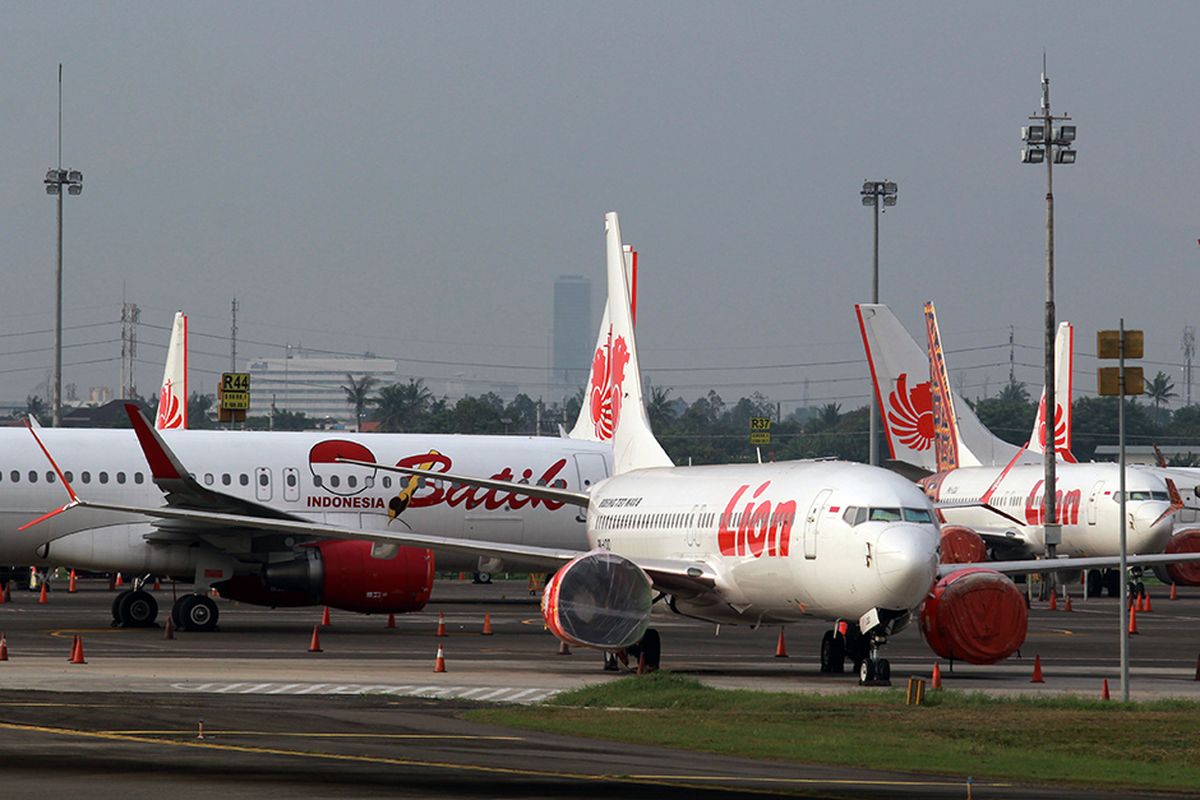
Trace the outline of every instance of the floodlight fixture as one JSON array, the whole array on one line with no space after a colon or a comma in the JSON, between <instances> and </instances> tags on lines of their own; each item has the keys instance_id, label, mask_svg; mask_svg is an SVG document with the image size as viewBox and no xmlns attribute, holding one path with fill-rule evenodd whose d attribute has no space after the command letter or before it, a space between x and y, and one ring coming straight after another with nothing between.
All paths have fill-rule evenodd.
<instances>
[{"instance_id":1,"label":"floodlight fixture","mask_svg":"<svg viewBox=\"0 0 1200 800\"><path fill-rule=\"evenodd\" d=\"M1021 163L1031 163L1035 164L1043 162L1045 153L1044 149L1039 147L1029 147L1021 149Z\"/></svg>"},{"instance_id":2,"label":"floodlight fixture","mask_svg":"<svg viewBox=\"0 0 1200 800\"><path fill-rule=\"evenodd\" d=\"M1021 131L1021 137L1023 141L1034 143L1044 142L1045 130L1045 125L1031 125L1029 126L1022 126Z\"/></svg>"},{"instance_id":3,"label":"floodlight fixture","mask_svg":"<svg viewBox=\"0 0 1200 800\"><path fill-rule=\"evenodd\" d=\"M1055 150L1054 157L1054 162L1060 164L1071 164L1075 163L1076 157L1076 151L1071 149L1061 148Z\"/></svg>"}]
</instances>

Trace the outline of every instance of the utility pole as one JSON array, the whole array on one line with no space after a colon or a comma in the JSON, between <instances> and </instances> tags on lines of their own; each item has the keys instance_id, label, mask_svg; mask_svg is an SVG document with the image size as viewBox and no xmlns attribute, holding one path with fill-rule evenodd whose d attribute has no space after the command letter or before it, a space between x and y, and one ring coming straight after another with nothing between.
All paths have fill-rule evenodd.
<instances>
[{"instance_id":1,"label":"utility pole","mask_svg":"<svg viewBox=\"0 0 1200 800\"><path fill-rule=\"evenodd\" d=\"M1185 396L1185 406L1190 406L1192 403L1192 365L1195 352L1195 326L1185 326L1183 333L1182 346L1185 361L1184 372Z\"/></svg>"},{"instance_id":2,"label":"utility pole","mask_svg":"<svg viewBox=\"0 0 1200 800\"><path fill-rule=\"evenodd\" d=\"M886 181L864 181L860 194L864 205L874 209L873 244L872 303L879 304L879 220L882 208L896 206L898 190L896 182ZM869 430L869 463L876 466L879 462L878 429L879 408L877 408L875 391L870 393Z\"/></svg>"},{"instance_id":3,"label":"utility pole","mask_svg":"<svg viewBox=\"0 0 1200 800\"><path fill-rule=\"evenodd\" d=\"M1045 163L1047 180L1046 199L1046 230L1044 374L1046 433L1044 445L1044 504L1043 527L1047 558L1053 559L1061 539L1061 527L1058 520L1056 496L1056 446L1053 421L1057 412L1057 401L1055 397L1055 352L1056 318L1054 294L1054 228L1053 163L1070 164L1075 162L1076 152L1072 147L1076 137L1076 125L1053 126L1055 122L1071 120L1069 116L1055 116L1051 113L1049 85L1044 56L1043 61L1041 109L1029 120L1041 123L1022 127L1022 138L1028 145L1021 150L1022 163ZM1047 575L1053 591L1053 572Z\"/></svg>"},{"instance_id":4,"label":"utility pole","mask_svg":"<svg viewBox=\"0 0 1200 800\"><path fill-rule=\"evenodd\" d=\"M62 165L62 65L60 62L58 76L58 168L48 170L44 182L46 193L57 197L57 253L55 278L56 296L54 362L52 400L52 427L59 427L61 423L62 385L62 281L63 231L63 194L78 195L82 192L82 172L75 170L63 170Z\"/></svg>"},{"instance_id":5,"label":"utility pole","mask_svg":"<svg viewBox=\"0 0 1200 800\"><path fill-rule=\"evenodd\" d=\"M135 303L123 303L121 316L122 328L122 341L121 352L122 364L121 399L130 399L136 395L135 368L137 345L137 327L140 316L140 309Z\"/></svg>"},{"instance_id":6,"label":"utility pole","mask_svg":"<svg viewBox=\"0 0 1200 800\"><path fill-rule=\"evenodd\" d=\"M238 302L235 297L232 301L231 314L231 351L230 372L237 372L237 339L238 331L237 322Z\"/></svg>"}]
</instances>

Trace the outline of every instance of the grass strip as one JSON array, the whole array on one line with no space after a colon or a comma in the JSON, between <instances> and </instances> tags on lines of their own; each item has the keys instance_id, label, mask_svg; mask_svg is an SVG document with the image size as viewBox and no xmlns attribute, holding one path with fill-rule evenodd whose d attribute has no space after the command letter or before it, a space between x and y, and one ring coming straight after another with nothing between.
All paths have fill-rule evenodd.
<instances>
[{"instance_id":1,"label":"grass strip","mask_svg":"<svg viewBox=\"0 0 1200 800\"><path fill-rule=\"evenodd\" d=\"M1066 696L997 698L979 693L932 691L923 707L906 707L902 688L833 695L716 689L689 677L660 672L647 676L626 678L563 693L538 706L489 708L466 712L469 719L531 730L681 748L735 756L1018 781L1200 791L1200 703L1187 700L1163 700L1126 704Z\"/></svg>"}]
</instances>

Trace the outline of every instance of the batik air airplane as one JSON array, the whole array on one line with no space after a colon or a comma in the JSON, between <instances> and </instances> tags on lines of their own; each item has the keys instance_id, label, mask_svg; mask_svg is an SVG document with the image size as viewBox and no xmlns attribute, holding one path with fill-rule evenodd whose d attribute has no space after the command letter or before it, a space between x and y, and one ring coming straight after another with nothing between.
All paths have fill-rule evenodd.
<instances>
[{"instance_id":1,"label":"batik air airplane","mask_svg":"<svg viewBox=\"0 0 1200 800\"><path fill-rule=\"evenodd\" d=\"M918 366L919 349L885 305L861 305L856 308L879 405L888 412L884 428L897 459L906 460L919 453L917 467L928 467L927 450L934 454L933 473L920 481L933 500L946 506L939 509L943 525L943 557L978 561L986 551L1003 558L1029 558L1045 553L1044 518L1044 467L1040 457L1032 463L1023 457L1030 449L1040 452L1045 435L1043 400L1029 445L1015 450L1005 465L985 466L968 445L960 414L966 406L950 387L933 304L925 305L929 356ZM1115 557L1119 551L1119 475L1117 465L1106 463L1079 464L1066 455L1056 470L1056 509L1063 531L1057 554L1068 557ZM1128 553L1161 554L1171 534L1174 514L1183 506L1174 485L1152 470L1132 467L1126 471ZM897 424L898 396L907 390L907 383L921 368L928 369L930 405L927 439L901 438L907 430ZM1119 589L1116 573L1089 572L1089 593L1096 594L1104 580L1111 593ZM1057 402L1057 447L1069 448L1069 413ZM1070 375L1070 338L1059 335L1058 374ZM1070 397L1069 376L1057 388L1057 397ZM981 430L994 439L972 414L976 442Z\"/></svg>"},{"instance_id":2,"label":"batik air airplane","mask_svg":"<svg viewBox=\"0 0 1200 800\"><path fill-rule=\"evenodd\" d=\"M583 516L564 503L430 479L394 476L339 463L344 458L422 466L433 471L463 470L507 480L582 490L608 476L611 462L611 408L621 366L609 358L607 307L580 416L570 434L562 437L187 431L187 317L175 316L155 429L133 412L136 434L127 430L48 429L38 432L46 448L63 456L65 473L48 470L43 452L26 431L0 430L0 563L26 563L120 572L138 577L113 605L114 623L127 626L153 625L158 612L155 598L140 587L147 575L169 576L194 585L196 593L180 597L171 612L178 628L210 631L217 623L218 608L206 594L214 586L226 598L270 606L321 604L370 614L421 609L430 595L434 561L426 549L388 547L348 536L283 535L249 526L194 525L94 510L54 517L24 532L17 529L60 499L64 479L89 498L133 505L153 505L164 497L175 507L325 524L343 529L404 530L520 543L582 546L586 538ZM483 572L528 568L520 559L470 555L455 551L440 554L436 565L444 570ZM175 465L175 475L164 478L148 466L142 447L149 443L172 455L149 466ZM633 271L636 255L630 248L625 254L626 270Z\"/></svg>"}]
</instances>

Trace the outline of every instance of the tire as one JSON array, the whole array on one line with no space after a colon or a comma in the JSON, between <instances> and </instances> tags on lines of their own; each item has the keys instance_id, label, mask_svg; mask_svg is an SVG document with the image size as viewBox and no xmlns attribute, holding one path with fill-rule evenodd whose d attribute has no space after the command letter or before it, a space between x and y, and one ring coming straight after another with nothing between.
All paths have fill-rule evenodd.
<instances>
[{"instance_id":1,"label":"tire","mask_svg":"<svg viewBox=\"0 0 1200 800\"><path fill-rule=\"evenodd\" d=\"M121 607L122 603L128 595L132 594L132 590L125 590L118 593L114 598L111 605L111 611L114 626L119 626L122 620Z\"/></svg>"},{"instance_id":2,"label":"tire","mask_svg":"<svg viewBox=\"0 0 1200 800\"><path fill-rule=\"evenodd\" d=\"M491 573L485 572L478 572L474 574L473 582L477 584L488 584L492 583L492 578Z\"/></svg>"},{"instance_id":3,"label":"tire","mask_svg":"<svg viewBox=\"0 0 1200 800\"><path fill-rule=\"evenodd\" d=\"M1088 570L1086 582L1086 596L1089 598L1100 597L1103 590L1103 578L1102 573L1098 570Z\"/></svg>"},{"instance_id":4,"label":"tire","mask_svg":"<svg viewBox=\"0 0 1200 800\"><path fill-rule=\"evenodd\" d=\"M875 666L875 662L869 658L862 660L859 667L859 676L860 684L864 685L875 680L876 671Z\"/></svg>"},{"instance_id":5,"label":"tire","mask_svg":"<svg viewBox=\"0 0 1200 800\"><path fill-rule=\"evenodd\" d=\"M122 594L118 610L120 627L153 627L158 613L158 604L154 597L145 591L129 591Z\"/></svg>"},{"instance_id":6,"label":"tire","mask_svg":"<svg viewBox=\"0 0 1200 800\"><path fill-rule=\"evenodd\" d=\"M177 623L178 630L197 632L207 632L216 629L219 612L216 605L210 598L200 595L189 595L182 598L176 603L172 613Z\"/></svg>"},{"instance_id":7,"label":"tire","mask_svg":"<svg viewBox=\"0 0 1200 800\"><path fill-rule=\"evenodd\" d=\"M829 673L833 672L833 658L834 636L832 631L826 630L823 636L820 647L820 672L825 673Z\"/></svg>"},{"instance_id":8,"label":"tire","mask_svg":"<svg viewBox=\"0 0 1200 800\"><path fill-rule=\"evenodd\" d=\"M832 641L830 672L837 674L845 674L846 649L844 639L833 634Z\"/></svg>"},{"instance_id":9,"label":"tire","mask_svg":"<svg viewBox=\"0 0 1200 800\"><path fill-rule=\"evenodd\" d=\"M644 656L645 666L647 670L658 670L660 666L661 656L661 640L660 635L656 629L648 628L640 643L642 654Z\"/></svg>"},{"instance_id":10,"label":"tire","mask_svg":"<svg viewBox=\"0 0 1200 800\"><path fill-rule=\"evenodd\" d=\"M877 664L876 671L876 679L881 682L890 682L890 662L886 659L880 659Z\"/></svg>"},{"instance_id":11,"label":"tire","mask_svg":"<svg viewBox=\"0 0 1200 800\"><path fill-rule=\"evenodd\" d=\"M1120 585L1121 579L1116 570L1105 570L1103 578L1105 590L1108 596L1114 598L1120 596Z\"/></svg>"}]
</instances>

